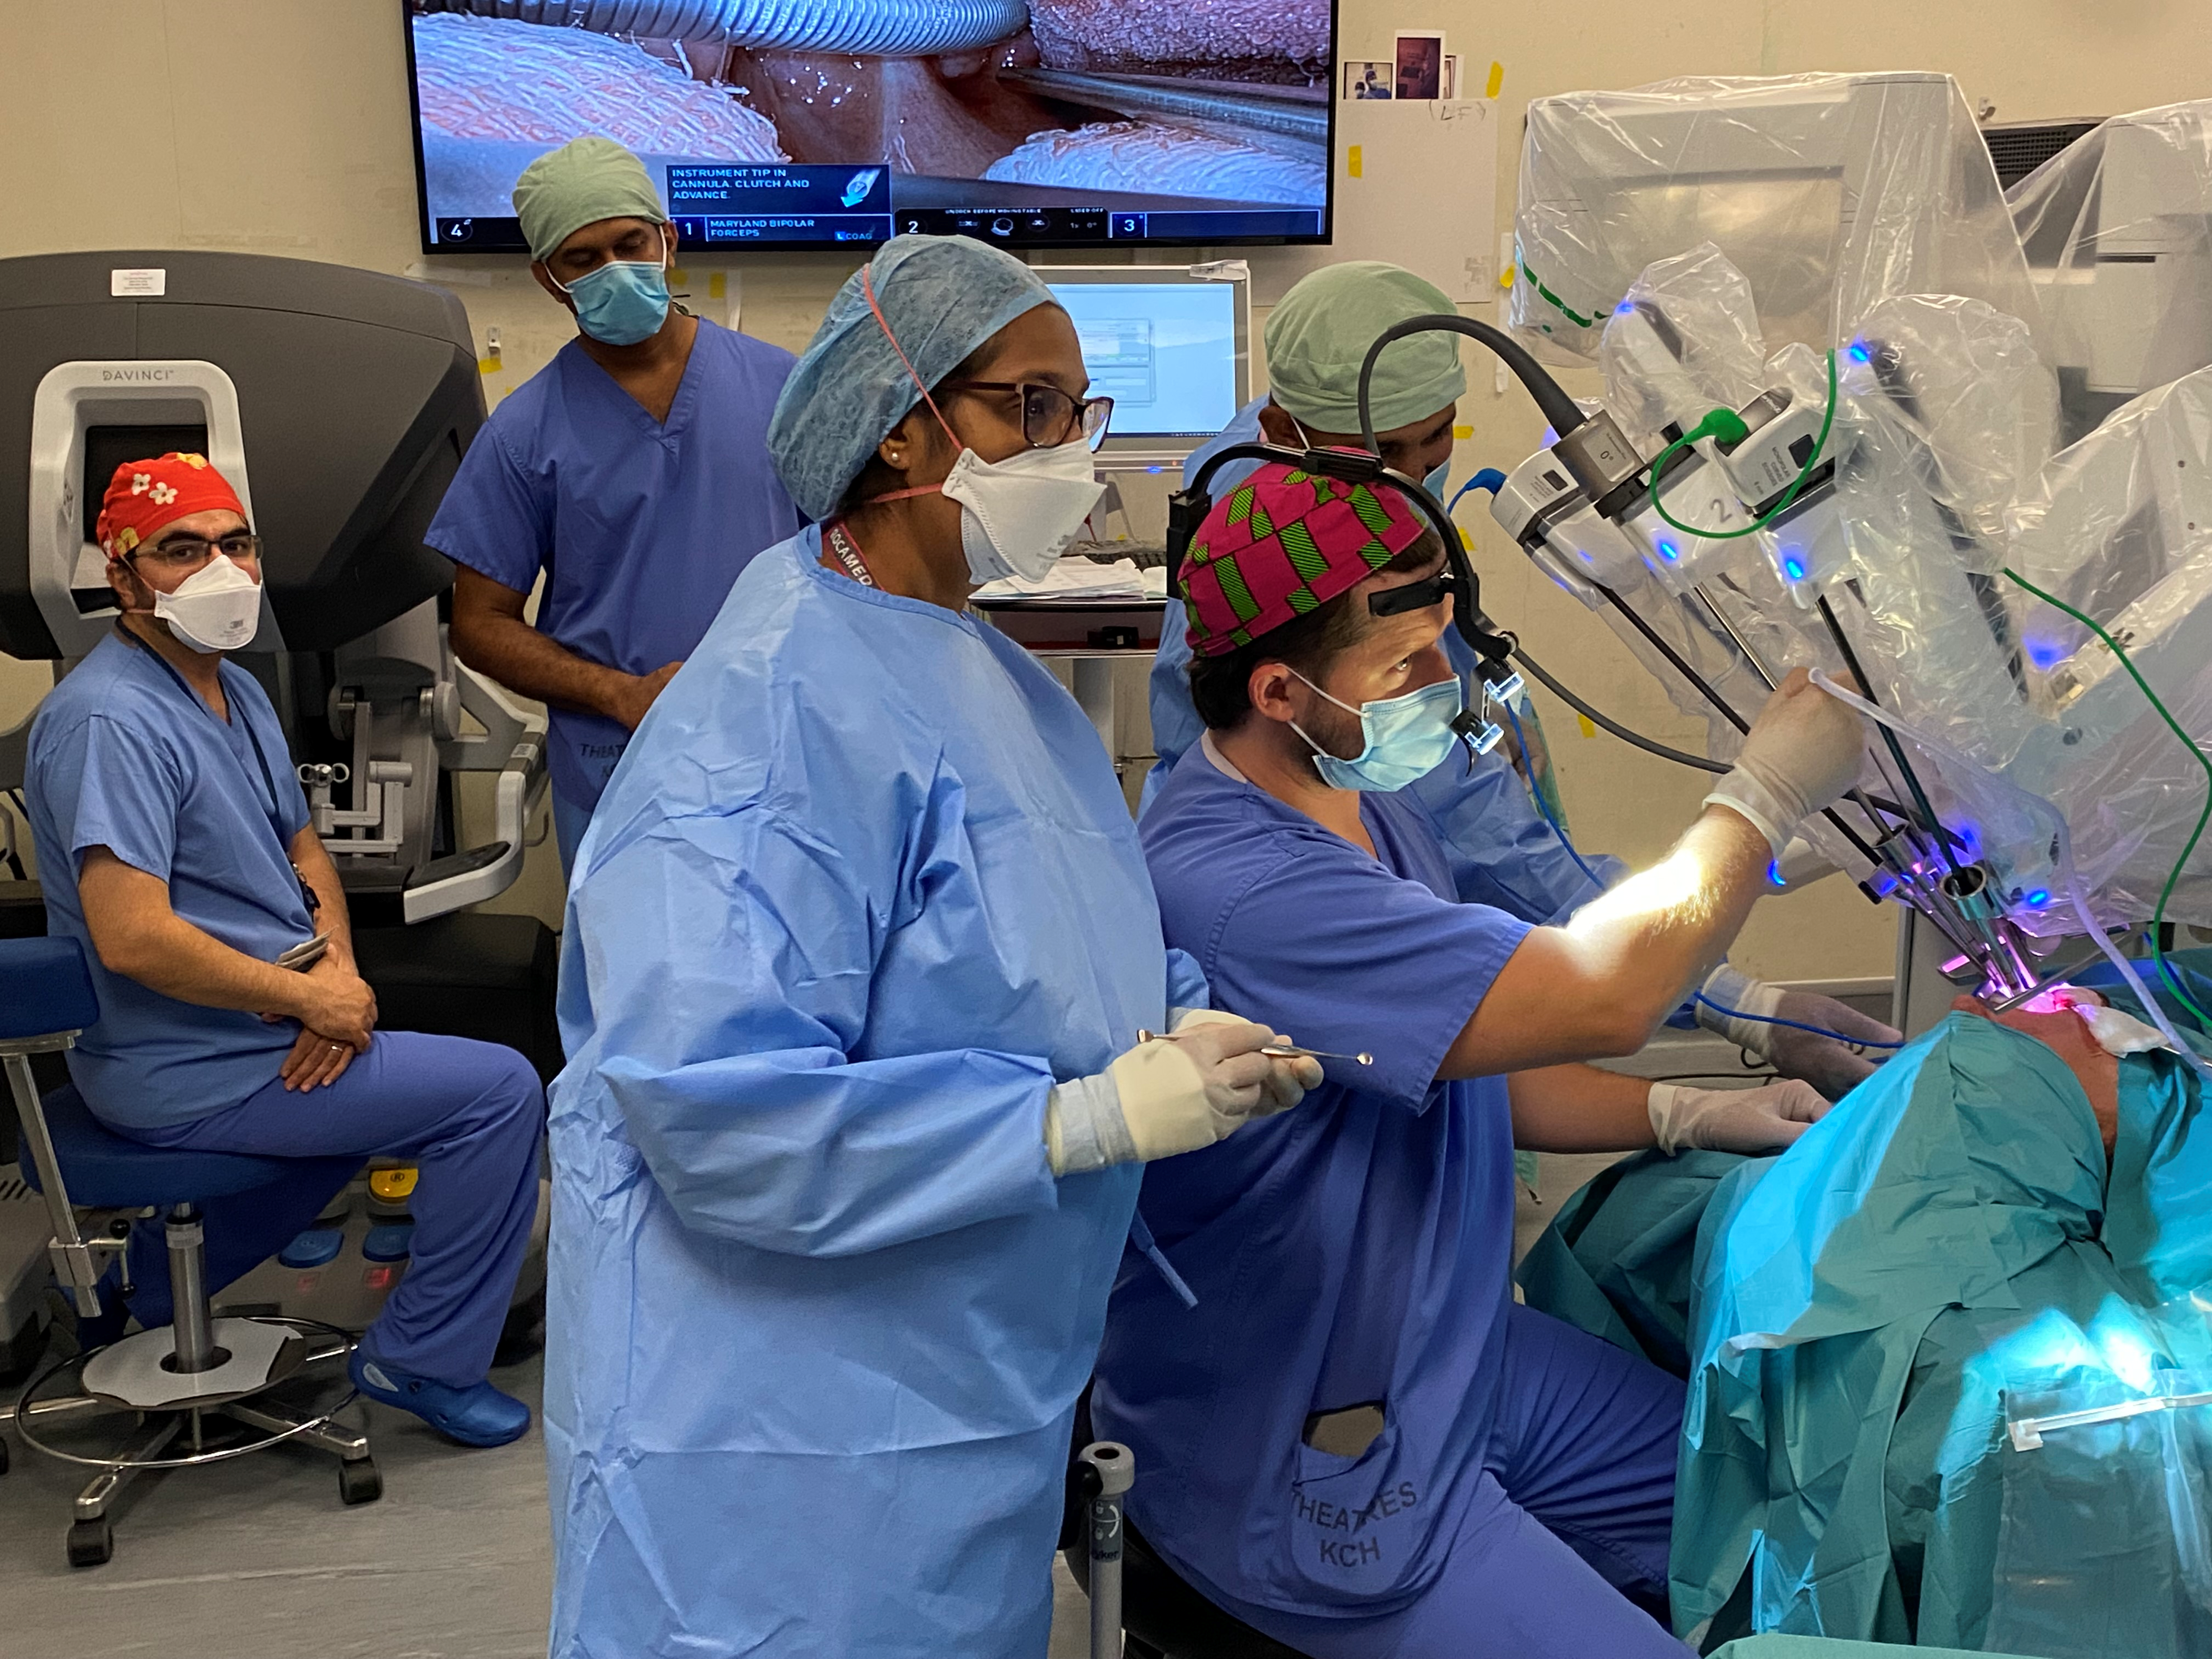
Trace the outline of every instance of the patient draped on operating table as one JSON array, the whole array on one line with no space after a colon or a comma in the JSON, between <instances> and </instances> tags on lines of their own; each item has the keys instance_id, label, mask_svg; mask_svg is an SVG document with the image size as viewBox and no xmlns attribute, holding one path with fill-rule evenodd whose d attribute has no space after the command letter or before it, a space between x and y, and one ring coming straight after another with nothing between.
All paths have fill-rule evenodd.
<instances>
[{"instance_id":1,"label":"patient draped on operating table","mask_svg":"<svg viewBox=\"0 0 2212 1659\"><path fill-rule=\"evenodd\" d=\"M1638 1352L1689 1380L1669 1576L1678 1634L1761 1631L2083 1658L2182 1659L2212 1649L2212 1562L2197 1522L2212 1449L2212 1410L2172 1411L2051 1437L2041 1449L2017 1450L2006 1431L2044 1401L2106 1403L2211 1388L2212 1324L2191 1294L2212 1281L2212 1230L2200 1224L2212 1187L2212 1135L2199 1133L2201 1073L2127 1011L2140 1007L2116 982L2108 998L2048 999L1998 1017L1966 997L1778 1158L1644 1155L1608 1170L1566 1206L1520 1271L1528 1304Z\"/></svg>"}]
</instances>

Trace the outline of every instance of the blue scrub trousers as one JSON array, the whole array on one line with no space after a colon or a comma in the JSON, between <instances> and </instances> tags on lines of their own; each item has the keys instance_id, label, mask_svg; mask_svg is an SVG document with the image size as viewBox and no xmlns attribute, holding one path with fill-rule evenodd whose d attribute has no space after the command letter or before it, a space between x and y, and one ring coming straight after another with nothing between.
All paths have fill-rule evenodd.
<instances>
[{"instance_id":1,"label":"blue scrub trousers","mask_svg":"<svg viewBox=\"0 0 2212 1659\"><path fill-rule=\"evenodd\" d=\"M536 1072L521 1054L501 1045L418 1032L380 1032L334 1084L293 1093L275 1079L239 1105L183 1125L156 1128L114 1127L115 1132L156 1146L305 1159L296 1177L204 1204L209 1285L227 1286L290 1242L368 1157L406 1158L420 1170L409 1208L415 1219L410 1267L361 1343L366 1353L393 1368L459 1388L483 1382L490 1365L536 1215L545 1097ZM157 1219L133 1230L131 1314L149 1328L172 1317L162 1224Z\"/></svg>"},{"instance_id":2,"label":"blue scrub trousers","mask_svg":"<svg viewBox=\"0 0 2212 1659\"><path fill-rule=\"evenodd\" d=\"M1433 1587L1412 1606L1375 1618L1320 1618L1229 1603L1246 1623L1316 1659L1684 1659L1686 1646L1622 1593L1664 1605L1677 1451L1684 1416L1685 1384L1649 1362L1517 1303L1508 1310L1495 1419L1478 1492L1464 1515L1446 1567Z\"/></svg>"}]
</instances>

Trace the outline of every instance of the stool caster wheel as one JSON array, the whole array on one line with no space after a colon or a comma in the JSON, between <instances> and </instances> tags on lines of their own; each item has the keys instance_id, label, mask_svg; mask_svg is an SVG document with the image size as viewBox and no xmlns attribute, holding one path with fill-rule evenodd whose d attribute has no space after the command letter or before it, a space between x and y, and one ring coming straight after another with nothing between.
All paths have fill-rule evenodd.
<instances>
[{"instance_id":1,"label":"stool caster wheel","mask_svg":"<svg viewBox=\"0 0 2212 1659\"><path fill-rule=\"evenodd\" d=\"M7 1443L3 1440L0 1440L0 1475L4 1475L9 1468L9 1453Z\"/></svg>"},{"instance_id":2,"label":"stool caster wheel","mask_svg":"<svg viewBox=\"0 0 2212 1659\"><path fill-rule=\"evenodd\" d=\"M380 1473L372 1459L364 1459L341 1462L339 1468L339 1492L343 1504L350 1506L372 1503L380 1498L383 1491Z\"/></svg>"},{"instance_id":3,"label":"stool caster wheel","mask_svg":"<svg viewBox=\"0 0 2212 1659\"><path fill-rule=\"evenodd\" d=\"M95 1521L79 1521L71 1524L67 1535L68 1562L74 1569L94 1566L109 1562L113 1552L113 1536L112 1522L104 1518Z\"/></svg>"}]
</instances>

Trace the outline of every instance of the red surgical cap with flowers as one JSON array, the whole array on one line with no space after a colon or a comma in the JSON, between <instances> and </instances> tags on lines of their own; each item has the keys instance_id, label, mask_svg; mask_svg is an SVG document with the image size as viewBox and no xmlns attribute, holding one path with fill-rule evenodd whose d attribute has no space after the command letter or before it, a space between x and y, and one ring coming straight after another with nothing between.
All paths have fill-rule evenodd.
<instances>
[{"instance_id":1,"label":"red surgical cap with flowers","mask_svg":"<svg viewBox=\"0 0 2212 1659\"><path fill-rule=\"evenodd\" d=\"M173 452L157 458L128 462L118 468L106 490L95 527L96 540L111 561L123 558L177 520L210 510L226 509L246 518L245 508L229 483L200 454Z\"/></svg>"}]
</instances>

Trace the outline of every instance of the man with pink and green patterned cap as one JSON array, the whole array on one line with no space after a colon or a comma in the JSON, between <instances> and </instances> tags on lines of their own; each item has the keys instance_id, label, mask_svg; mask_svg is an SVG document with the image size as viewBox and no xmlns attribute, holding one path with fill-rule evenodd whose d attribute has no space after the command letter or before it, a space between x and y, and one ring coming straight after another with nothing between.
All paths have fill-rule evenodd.
<instances>
[{"instance_id":1,"label":"man with pink and green patterned cap","mask_svg":"<svg viewBox=\"0 0 2212 1659\"><path fill-rule=\"evenodd\" d=\"M1134 1272L1116 1285L1093 1395L1091 1432L1129 1443L1148 1474L1130 1496L1133 1523L1180 1574L1237 1618L1315 1659L1389 1653L1404 1659L1681 1659L1662 1613L1683 1384L1648 1362L1514 1303L1512 1151L1704 1147L1759 1154L1788 1146L1827 1106L1804 1082L1724 1091L1654 1085L1577 1062L1632 1052L1722 956L1795 822L1837 797L1855 776L1864 738L1856 714L1797 675L1782 687L1668 859L1550 927L1460 899L1436 824L1400 793L1451 759L1462 689L1441 645L1453 618L1442 544L1401 492L1267 464L1225 493L1194 535L1182 575L1192 693L1206 732L1176 765L1139 826L1168 941L1199 959L1219 1006L1323 1051L1325 1081L1302 1105L1205 1151L1148 1168L1139 1203L1154 1238L1198 1298L1194 1310Z\"/></svg>"},{"instance_id":2,"label":"man with pink and green patterned cap","mask_svg":"<svg viewBox=\"0 0 2212 1659\"><path fill-rule=\"evenodd\" d=\"M1565 841L1564 814L1534 705L1521 704L1516 741L1470 762L1462 755L1408 787L1401 799L1426 816L1449 857L1457 896L1540 923L1559 923L1629 872L1626 863ZM1357 385L1370 345L1385 331L1422 316L1455 310L1445 295L1409 270L1374 260L1324 266L1297 282L1269 313L1263 343L1270 386L1185 464L1186 486L1228 446L1261 441L1297 449L1360 446ZM1763 1059L1781 1075L1807 1080L1832 1097L1867 1077L1873 1066L1852 1044L1894 1042L1899 1034L1836 1000L1801 989L1762 983L1723 962L1669 1024L1709 1027ZM1382 462L1443 500L1465 380L1456 334L1420 331L1396 340L1376 358L1370 386L1370 413ZM1145 782L1142 811L1148 813L1182 754L1197 746L1206 726L1193 702L1190 649L1180 617L1170 617L1150 677L1149 708L1157 760ZM1253 462L1236 459L1211 473L1209 489L1219 500L1253 470ZM1465 678L1473 676L1474 654L1448 631L1443 645Z\"/></svg>"},{"instance_id":3,"label":"man with pink and green patterned cap","mask_svg":"<svg viewBox=\"0 0 2212 1659\"><path fill-rule=\"evenodd\" d=\"M1188 641L1195 657L1212 657L1249 645L1256 635L1316 610L1362 579L1382 569L1427 532L1407 496L1393 489L1343 483L1293 468L1276 468L1235 487L1193 539L1182 570ZM1431 534L1428 562L1435 562L1435 538ZM1297 516L1278 520L1286 504Z\"/></svg>"}]
</instances>

